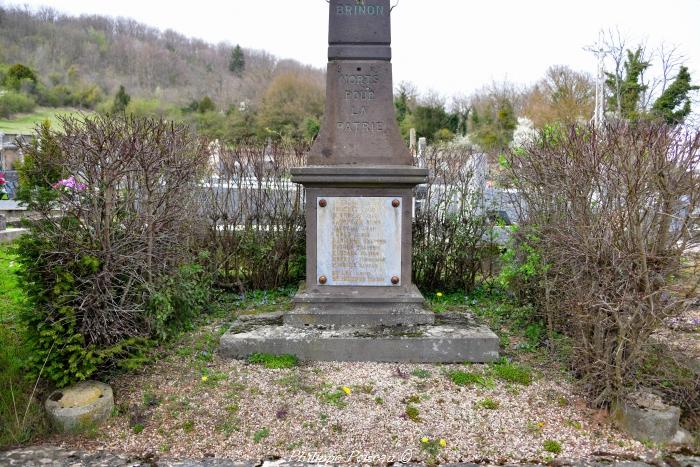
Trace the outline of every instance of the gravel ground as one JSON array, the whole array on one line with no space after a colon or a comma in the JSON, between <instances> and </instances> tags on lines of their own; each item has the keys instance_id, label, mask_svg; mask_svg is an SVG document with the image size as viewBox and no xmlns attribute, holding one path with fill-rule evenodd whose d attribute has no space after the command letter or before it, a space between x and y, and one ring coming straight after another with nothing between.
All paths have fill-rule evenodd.
<instances>
[{"instance_id":1,"label":"gravel ground","mask_svg":"<svg viewBox=\"0 0 700 467\"><path fill-rule=\"evenodd\" d=\"M397 461L488 462L494 463L551 461L556 458L581 459L602 453L618 455L622 458L648 459L658 454L612 427L604 413L589 410L562 373L545 369L553 365L541 364L532 384L525 386L491 379L488 365L406 365L367 363L311 363L288 369L270 369L240 361L225 360L209 353L214 338L209 334L209 347L183 346L137 375L124 375L111 382L118 408L107 423L90 434L77 437L55 436L45 441L74 449L118 451L133 455L157 455L163 458L203 458L254 459L279 458L304 461L381 463ZM454 369L487 375L487 385L457 386L446 374ZM557 455L544 449L546 440L558 441L562 450ZM412 418L405 415L408 406L416 408Z\"/></svg>"}]
</instances>

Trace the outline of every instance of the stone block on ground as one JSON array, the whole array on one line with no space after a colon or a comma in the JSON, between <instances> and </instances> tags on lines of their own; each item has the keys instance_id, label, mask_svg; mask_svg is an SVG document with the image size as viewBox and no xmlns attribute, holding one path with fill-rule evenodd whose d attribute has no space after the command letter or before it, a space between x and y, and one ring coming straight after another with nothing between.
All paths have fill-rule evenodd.
<instances>
[{"instance_id":1,"label":"stone block on ground","mask_svg":"<svg viewBox=\"0 0 700 467\"><path fill-rule=\"evenodd\" d=\"M94 381L85 381L70 387L55 391L46 399L45 408L53 427L60 432L79 432L96 427L110 416L114 405L113 394L111 387L103 383Z\"/></svg>"},{"instance_id":2,"label":"stone block on ground","mask_svg":"<svg viewBox=\"0 0 700 467\"><path fill-rule=\"evenodd\" d=\"M680 428L679 423L681 409L664 403L661 397L647 390L639 390L628 397L616 410L616 417L622 427L634 438L641 441L650 441L658 443L687 444L692 443L692 437L687 431Z\"/></svg>"}]
</instances>

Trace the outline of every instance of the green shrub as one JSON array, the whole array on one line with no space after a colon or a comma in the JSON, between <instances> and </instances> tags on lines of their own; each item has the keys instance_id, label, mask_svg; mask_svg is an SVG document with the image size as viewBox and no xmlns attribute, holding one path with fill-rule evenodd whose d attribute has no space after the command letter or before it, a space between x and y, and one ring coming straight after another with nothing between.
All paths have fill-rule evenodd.
<instances>
[{"instance_id":1,"label":"green shrub","mask_svg":"<svg viewBox=\"0 0 700 467\"><path fill-rule=\"evenodd\" d=\"M200 315L202 311L207 310L211 302L212 280L211 276L203 265L209 256L208 252L200 252L198 262L185 264L179 267L174 274L164 277L160 282L156 284L147 304L147 309L154 335L163 341L182 331L191 329L196 317Z\"/></svg>"},{"instance_id":2,"label":"green shrub","mask_svg":"<svg viewBox=\"0 0 700 467\"><path fill-rule=\"evenodd\" d=\"M36 102L33 97L27 95L19 92L10 90L6 91L0 91L0 118L7 118L17 113L25 113L32 112L36 106Z\"/></svg>"},{"instance_id":3,"label":"green shrub","mask_svg":"<svg viewBox=\"0 0 700 467\"><path fill-rule=\"evenodd\" d=\"M64 218L55 226L49 226L40 221L42 234L35 233L22 236L17 241L21 266L21 283L31 305L20 314L19 319L27 330L26 341L32 352L27 362L29 376L33 378L42 377L61 387L78 380L86 379L96 372L101 365L116 358L129 356L133 349L144 344L143 336L122 340L111 345L101 346L88 342L85 335L81 333L81 324L84 318L76 301L81 295L81 288L98 272L94 257L85 256L72 261L64 260L61 265L51 264L48 259L55 246L49 238L53 235L61 235L53 229L77 229L77 224L73 219Z\"/></svg>"}]
</instances>

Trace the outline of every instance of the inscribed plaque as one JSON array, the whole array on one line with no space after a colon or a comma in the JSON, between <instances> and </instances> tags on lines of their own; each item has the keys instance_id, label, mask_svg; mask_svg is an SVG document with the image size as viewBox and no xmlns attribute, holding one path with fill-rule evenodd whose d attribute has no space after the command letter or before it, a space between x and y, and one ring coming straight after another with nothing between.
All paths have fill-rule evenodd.
<instances>
[{"instance_id":1,"label":"inscribed plaque","mask_svg":"<svg viewBox=\"0 0 700 467\"><path fill-rule=\"evenodd\" d=\"M317 207L317 272L319 277L325 276L327 285L366 286L392 286L391 277L401 277L401 207L392 205L393 200L401 200L401 197L318 197L325 201L325 207Z\"/></svg>"}]
</instances>

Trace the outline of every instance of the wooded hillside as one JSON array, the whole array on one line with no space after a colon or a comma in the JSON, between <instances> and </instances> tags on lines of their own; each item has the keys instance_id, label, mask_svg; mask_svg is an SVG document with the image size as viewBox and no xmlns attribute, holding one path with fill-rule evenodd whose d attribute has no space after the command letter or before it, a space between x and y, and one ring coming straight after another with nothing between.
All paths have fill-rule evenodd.
<instances>
[{"instance_id":1,"label":"wooded hillside","mask_svg":"<svg viewBox=\"0 0 700 467\"><path fill-rule=\"evenodd\" d=\"M248 106L256 107L275 76L290 71L323 86L323 71L306 66L292 60L280 60L265 51L244 49L245 65L243 69L230 66L234 45L223 43L213 45L198 39L189 38L171 30L162 31L126 18L112 18L98 15L74 17L46 8L35 12L22 7L0 7L0 63L22 63L35 70L46 86L74 86L81 83L88 86L96 85L104 96L113 96L122 84L132 96L140 98L156 98L160 101L180 106L209 96L221 111L245 101Z\"/></svg>"}]
</instances>

